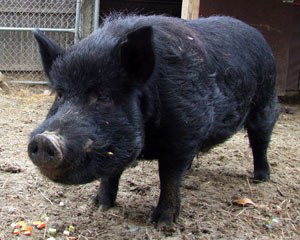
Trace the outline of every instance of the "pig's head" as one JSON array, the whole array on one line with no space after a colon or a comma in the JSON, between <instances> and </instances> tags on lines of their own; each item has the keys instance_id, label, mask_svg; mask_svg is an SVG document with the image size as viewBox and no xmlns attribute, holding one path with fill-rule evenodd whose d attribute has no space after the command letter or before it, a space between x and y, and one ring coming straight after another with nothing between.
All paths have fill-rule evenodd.
<instances>
[{"instance_id":1,"label":"pig's head","mask_svg":"<svg viewBox=\"0 0 300 240\"><path fill-rule=\"evenodd\" d=\"M37 41L45 73L49 79L50 86L56 94L54 102L45 120L31 133L28 148L29 157L42 173L54 181L69 184L77 184L89 182L106 175L120 172L138 156L143 146L143 123L139 103L139 92L150 78L154 68L154 56L152 42L152 27L143 27L123 34L123 36L103 35L96 33L66 51L38 30L33 31Z\"/></svg>"}]
</instances>

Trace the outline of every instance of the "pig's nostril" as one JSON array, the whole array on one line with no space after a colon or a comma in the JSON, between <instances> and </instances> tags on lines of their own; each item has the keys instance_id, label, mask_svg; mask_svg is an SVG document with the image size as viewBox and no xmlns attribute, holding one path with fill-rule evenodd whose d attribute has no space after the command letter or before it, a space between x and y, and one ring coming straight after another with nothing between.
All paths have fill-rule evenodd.
<instances>
[{"instance_id":1,"label":"pig's nostril","mask_svg":"<svg viewBox=\"0 0 300 240\"><path fill-rule=\"evenodd\" d=\"M48 148L46 151L49 156L52 157L56 154L55 153L53 149Z\"/></svg>"},{"instance_id":2,"label":"pig's nostril","mask_svg":"<svg viewBox=\"0 0 300 240\"><path fill-rule=\"evenodd\" d=\"M37 145L33 145L32 147L31 145L31 153L33 154L37 154L38 152L38 146Z\"/></svg>"}]
</instances>

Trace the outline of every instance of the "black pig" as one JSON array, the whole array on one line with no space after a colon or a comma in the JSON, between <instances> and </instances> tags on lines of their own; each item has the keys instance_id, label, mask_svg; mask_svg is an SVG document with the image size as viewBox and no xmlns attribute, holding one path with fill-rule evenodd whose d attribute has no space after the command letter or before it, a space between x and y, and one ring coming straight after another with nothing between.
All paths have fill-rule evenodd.
<instances>
[{"instance_id":1,"label":"black pig","mask_svg":"<svg viewBox=\"0 0 300 240\"><path fill-rule=\"evenodd\" d=\"M188 21L171 17L157 16L114 15L106 19L100 29L66 51L37 30L33 32L38 44L45 72L49 79L51 88L58 94L44 122L31 134L28 153L34 164L38 166L42 174L57 182L67 184L83 184L98 179L102 179L96 202L105 209L112 207L116 199L120 177L125 168L138 158L158 159L161 190L158 204L152 216L152 221L160 223L169 223L175 221L180 209L180 187L181 180L196 154L223 142L243 127L247 129L254 160L254 179L258 181L268 180L270 173L267 152L272 130L277 118L277 97L274 89L276 74L274 59L270 48L260 33L253 28L238 20L228 17L212 17Z\"/></svg>"}]
</instances>

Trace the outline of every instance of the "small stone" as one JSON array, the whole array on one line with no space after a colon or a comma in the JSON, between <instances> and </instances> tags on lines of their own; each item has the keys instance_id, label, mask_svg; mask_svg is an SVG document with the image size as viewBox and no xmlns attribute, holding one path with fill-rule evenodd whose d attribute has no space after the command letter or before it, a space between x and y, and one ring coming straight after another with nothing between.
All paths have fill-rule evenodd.
<instances>
[{"instance_id":1,"label":"small stone","mask_svg":"<svg viewBox=\"0 0 300 240\"><path fill-rule=\"evenodd\" d=\"M12 206L6 206L1 209L3 212L7 212L9 214L13 214L17 212L18 210L18 209Z\"/></svg>"},{"instance_id":2,"label":"small stone","mask_svg":"<svg viewBox=\"0 0 300 240\"><path fill-rule=\"evenodd\" d=\"M130 232L137 232L139 229L139 227L137 226L130 226L129 229Z\"/></svg>"},{"instance_id":3,"label":"small stone","mask_svg":"<svg viewBox=\"0 0 300 240\"><path fill-rule=\"evenodd\" d=\"M50 92L52 91L46 90L42 93L46 95L50 95L52 93Z\"/></svg>"},{"instance_id":4,"label":"small stone","mask_svg":"<svg viewBox=\"0 0 300 240\"><path fill-rule=\"evenodd\" d=\"M1 81L1 75L0 78L0 86L1 90L7 93L11 92L10 91L10 89L7 83L3 81Z\"/></svg>"},{"instance_id":5,"label":"small stone","mask_svg":"<svg viewBox=\"0 0 300 240\"><path fill-rule=\"evenodd\" d=\"M61 191L56 194L60 197L63 197L64 195L65 194Z\"/></svg>"},{"instance_id":6,"label":"small stone","mask_svg":"<svg viewBox=\"0 0 300 240\"><path fill-rule=\"evenodd\" d=\"M46 240L57 240L53 237L51 237Z\"/></svg>"}]
</instances>

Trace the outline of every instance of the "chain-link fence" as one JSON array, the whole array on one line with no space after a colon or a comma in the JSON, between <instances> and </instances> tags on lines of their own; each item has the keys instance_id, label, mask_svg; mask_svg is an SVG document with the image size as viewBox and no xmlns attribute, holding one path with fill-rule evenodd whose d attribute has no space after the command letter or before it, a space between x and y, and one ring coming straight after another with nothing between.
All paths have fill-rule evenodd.
<instances>
[{"instance_id":1,"label":"chain-link fence","mask_svg":"<svg viewBox=\"0 0 300 240\"><path fill-rule=\"evenodd\" d=\"M13 80L41 80L44 78L37 47L31 31L34 28L39 28L45 32L47 36L59 43L63 48L73 44L76 36L78 36L78 13L78 5L81 2L77 0L0 0L0 71L4 77Z\"/></svg>"}]
</instances>

